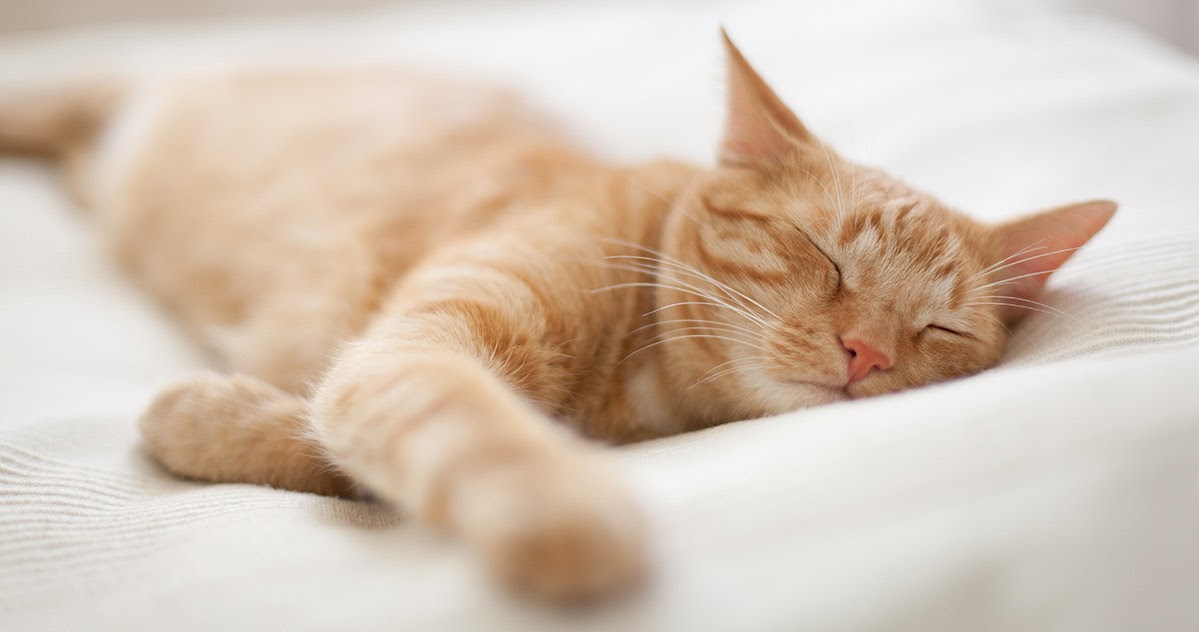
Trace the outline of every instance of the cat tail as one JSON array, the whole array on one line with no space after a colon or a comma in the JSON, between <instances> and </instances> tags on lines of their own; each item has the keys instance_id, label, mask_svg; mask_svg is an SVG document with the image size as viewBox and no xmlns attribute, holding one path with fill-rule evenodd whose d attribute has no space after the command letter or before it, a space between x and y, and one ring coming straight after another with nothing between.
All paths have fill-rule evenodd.
<instances>
[{"instance_id":1,"label":"cat tail","mask_svg":"<svg viewBox=\"0 0 1199 632\"><path fill-rule=\"evenodd\" d=\"M56 88L32 90L20 94L0 95L0 152L52 158L62 156L77 149L89 147L117 107L125 91L122 81L103 79L75 83Z\"/></svg>"}]
</instances>

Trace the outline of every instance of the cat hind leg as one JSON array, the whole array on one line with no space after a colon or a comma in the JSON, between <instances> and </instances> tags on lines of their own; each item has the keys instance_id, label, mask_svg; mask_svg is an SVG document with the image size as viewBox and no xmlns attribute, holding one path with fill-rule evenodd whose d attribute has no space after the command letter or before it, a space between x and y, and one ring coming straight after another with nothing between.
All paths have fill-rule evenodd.
<instances>
[{"instance_id":1,"label":"cat hind leg","mask_svg":"<svg viewBox=\"0 0 1199 632\"><path fill-rule=\"evenodd\" d=\"M279 389L259 379L244 375L203 374L168 387L156 397L138 422L144 445L152 456L171 472L186 478L218 482L254 483L284 489L336 496L354 496L357 486L326 459L319 444L308 435L308 404L303 398Z\"/></svg>"}]
</instances>

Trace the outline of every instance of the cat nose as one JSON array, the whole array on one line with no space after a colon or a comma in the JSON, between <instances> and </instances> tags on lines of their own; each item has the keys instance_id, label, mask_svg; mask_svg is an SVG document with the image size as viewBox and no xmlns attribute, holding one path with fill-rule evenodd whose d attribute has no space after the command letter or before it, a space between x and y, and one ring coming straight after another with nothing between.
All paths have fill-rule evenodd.
<instances>
[{"instance_id":1,"label":"cat nose","mask_svg":"<svg viewBox=\"0 0 1199 632\"><path fill-rule=\"evenodd\" d=\"M848 378L846 386L850 386L862 380L874 369L885 370L891 368L891 359L884 353L858 338L846 338L841 341L843 346L849 354L849 365Z\"/></svg>"}]
</instances>

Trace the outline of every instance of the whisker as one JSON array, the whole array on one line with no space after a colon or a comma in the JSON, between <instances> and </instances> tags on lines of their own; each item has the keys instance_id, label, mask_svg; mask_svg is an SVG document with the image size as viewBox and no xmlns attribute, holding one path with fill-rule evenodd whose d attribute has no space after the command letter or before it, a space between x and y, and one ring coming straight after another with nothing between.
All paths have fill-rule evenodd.
<instances>
[{"instance_id":1,"label":"whisker","mask_svg":"<svg viewBox=\"0 0 1199 632\"><path fill-rule=\"evenodd\" d=\"M767 349L755 344L740 339L712 334L686 334L652 342L641 347L627 355L615 365L618 366L632 357L646 350L669 342L687 339L703 338L714 339L718 339L741 344L757 349L767 354Z\"/></svg>"},{"instance_id":2,"label":"whisker","mask_svg":"<svg viewBox=\"0 0 1199 632\"><path fill-rule=\"evenodd\" d=\"M733 335L744 333L737 330L727 329L710 326L689 326L687 327L679 327L653 336L650 340L659 339L677 333L691 331L712 332ZM755 339L765 344L769 344L769 340L762 338Z\"/></svg>"},{"instance_id":3,"label":"whisker","mask_svg":"<svg viewBox=\"0 0 1199 632\"><path fill-rule=\"evenodd\" d=\"M988 273L994 273L1004 269L1037 259L1063 253L1077 250L1081 247L1072 247L1030 256L1007 264L989 271Z\"/></svg>"},{"instance_id":4,"label":"whisker","mask_svg":"<svg viewBox=\"0 0 1199 632\"><path fill-rule=\"evenodd\" d=\"M708 306L729 308L728 306L722 303L699 301L680 301L659 307L643 314L644 318L662 311L676 307L687 305Z\"/></svg>"},{"instance_id":5,"label":"whisker","mask_svg":"<svg viewBox=\"0 0 1199 632\"><path fill-rule=\"evenodd\" d=\"M774 318L779 318L775 313L751 298L724 283L693 269L687 269L667 261L656 260L652 258L633 255L612 255L604 258L609 259L638 259L672 266L679 269L679 271L693 278L710 283L727 294L742 307L749 309L738 297L748 300ZM656 267L646 263L636 261L625 265L636 266L641 266L640 270L644 272L651 272L656 273L660 272Z\"/></svg>"},{"instance_id":6,"label":"whisker","mask_svg":"<svg viewBox=\"0 0 1199 632\"><path fill-rule=\"evenodd\" d=\"M823 191L830 202L835 202L833 194L823 181L814 174L806 169L796 166L795 168L807 175L820 186Z\"/></svg>"},{"instance_id":7,"label":"whisker","mask_svg":"<svg viewBox=\"0 0 1199 632\"><path fill-rule=\"evenodd\" d=\"M715 371L723 367L727 366L736 362L745 360L747 359L741 358L732 358L716 365L708 369L705 373L701 375L701 379L706 376Z\"/></svg>"},{"instance_id":8,"label":"whisker","mask_svg":"<svg viewBox=\"0 0 1199 632\"><path fill-rule=\"evenodd\" d=\"M708 306L727 309L744 317L745 315L739 309L724 303L719 303L703 301L681 301L660 307L645 313L642 317L647 317L667 309L687 305ZM777 326L768 323L769 329L778 330ZM760 324L759 322L749 318L750 321Z\"/></svg>"},{"instance_id":9,"label":"whisker","mask_svg":"<svg viewBox=\"0 0 1199 632\"><path fill-rule=\"evenodd\" d=\"M669 324L690 323L707 324L716 325L721 327L735 330L767 342L767 338L759 332L753 330L728 323L718 321L703 319L672 319L652 322L632 330L626 336L631 335L655 326Z\"/></svg>"},{"instance_id":10,"label":"whisker","mask_svg":"<svg viewBox=\"0 0 1199 632\"><path fill-rule=\"evenodd\" d=\"M720 281L675 258L654 249L638 244L621 240L615 240L616 243L642 251L653 256L648 260L672 264L677 268L684 270L699 277L728 292L748 301L767 314L777 319L782 320L779 316L752 298ZM631 257L628 255L616 255L620 257Z\"/></svg>"},{"instance_id":11,"label":"whisker","mask_svg":"<svg viewBox=\"0 0 1199 632\"><path fill-rule=\"evenodd\" d=\"M706 275L682 268L670 262L659 260L653 258L636 255L612 255L604 257L607 260L634 260L621 265L635 266L639 266L638 270L650 274L660 275L661 271L657 264L668 265L680 272L682 272L693 278L711 283L719 289L725 289L719 282L712 279Z\"/></svg>"},{"instance_id":12,"label":"whisker","mask_svg":"<svg viewBox=\"0 0 1199 632\"><path fill-rule=\"evenodd\" d=\"M850 186L851 202L850 200L851 209L856 209L858 206L858 190L856 180L856 169L851 169L851 182Z\"/></svg>"},{"instance_id":13,"label":"whisker","mask_svg":"<svg viewBox=\"0 0 1199 632\"><path fill-rule=\"evenodd\" d=\"M1035 276L1052 274L1053 270L1046 270L1048 271L1043 271L1024 274L1002 280L989 283L978 286L975 290L979 290L995 286L999 286L1012 283L1018 280Z\"/></svg>"},{"instance_id":14,"label":"whisker","mask_svg":"<svg viewBox=\"0 0 1199 632\"><path fill-rule=\"evenodd\" d=\"M645 313L642 317L647 317L665 310L673 308L687 305L716 307L730 310L740 314L740 310L723 303L719 303L703 301L681 301L662 306ZM769 324L769 329L778 330L777 326L773 324ZM735 326L730 323L722 323L731 326ZM650 323L647 327L652 325L655 323ZM756 323L761 321L752 321Z\"/></svg>"},{"instance_id":15,"label":"whisker","mask_svg":"<svg viewBox=\"0 0 1199 632\"><path fill-rule=\"evenodd\" d=\"M1044 248L1043 244L1045 240L1042 240L1026 247L1007 257L986 267L968 279L972 281L993 271L999 266L1028 252L1038 249Z\"/></svg>"},{"instance_id":16,"label":"whisker","mask_svg":"<svg viewBox=\"0 0 1199 632\"><path fill-rule=\"evenodd\" d=\"M1010 335L1011 331L1009 327L1001 320L995 316L981 309L976 308L975 311L983 315L992 320L998 324Z\"/></svg>"},{"instance_id":17,"label":"whisker","mask_svg":"<svg viewBox=\"0 0 1199 632\"><path fill-rule=\"evenodd\" d=\"M753 368L762 368L766 365L760 362L750 364L744 364L736 365L718 372L714 374L696 381L689 389L699 385L709 383L724 376L735 372Z\"/></svg>"},{"instance_id":18,"label":"whisker","mask_svg":"<svg viewBox=\"0 0 1199 632\"><path fill-rule=\"evenodd\" d=\"M824 156L834 180L834 185L837 193L836 198L836 202L838 206L838 215L842 217L846 216L846 211L842 194L840 175L833 161L827 145L820 143Z\"/></svg>"},{"instance_id":19,"label":"whisker","mask_svg":"<svg viewBox=\"0 0 1199 632\"><path fill-rule=\"evenodd\" d=\"M590 291L594 293L632 287L651 287L674 290L685 293L691 293L715 302L719 306L730 310L766 328L777 329L777 327L757 315L752 313L745 309L730 304L689 284L683 283L684 287L658 282L628 282L603 287Z\"/></svg>"},{"instance_id":20,"label":"whisker","mask_svg":"<svg viewBox=\"0 0 1199 632\"><path fill-rule=\"evenodd\" d=\"M724 289L734 291L731 287L719 281L688 264L659 251L637 243L620 240L608 240L617 244L636 249L653 256L647 257L632 255L613 255L605 258L638 258L655 263L668 263L677 268L698 276Z\"/></svg>"},{"instance_id":21,"label":"whisker","mask_svg":"<svg viewBox=\"0 0 1199 632\"><path fill-rule=\"evenodd\" d=\"M1059 316L1067 318L1071 320L1078 321L1075 317L1060 311L1051 311L1031 306L1014 303L1010 303L998 301L988 302L977 301L972 303L972 305L987 305L1008 307L1027 310L1046 314L1054 316Z\"/></svg>"},{"instance_id":22,"label":"whisker","mask_svg":"<svg viewBox=\"0 0 1199 632\"><path fill-rule=\"evenodd\" d=\"M686 293L700 294L693 289L665 283L648 281L642 282L627 282L614 284L589 290L590 293L595 294L613 290L630 288L635 287L650 287L674 290ZM721 306L738 309L725 303L720 303ZM707 296L700 295L704 298L711 298Z\"/></svg>"},{"instance_id":23,"label":"whisker","mask_svg":"<svg viewBox=\"0 0 1199 632\"><path fill-rule=\"evenodd\" d=\"M1019 297L1000 295L988 295L984 296L976 297L971 301L984 300L991 300L1014 301L1029 304L1053 311L1064 316L1068 315L1064 311L1039 301Z\"/></svg>"}]
</instances>

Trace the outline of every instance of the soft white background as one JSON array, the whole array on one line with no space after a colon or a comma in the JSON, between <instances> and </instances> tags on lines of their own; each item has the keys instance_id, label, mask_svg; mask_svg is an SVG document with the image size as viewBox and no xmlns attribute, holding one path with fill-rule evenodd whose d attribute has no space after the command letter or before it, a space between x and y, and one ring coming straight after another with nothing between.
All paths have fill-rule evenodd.
<instances>
[{"instance_id":1,"label":"soft white background","mask_svg":"<svg viewBox=\"0 0 1199 632\"><path fill-rule=\"evenodd\" d=\"M22 31L103 22L113 22L152 18L203 18L223 15L270 14L283 14L301 11L332 10L406 4L420 4L420 0L401 2L382 0L41 0L37 2L11 2L0 5L0 31ZM1061 10L1074 13L1103 15L1133 22L1191 51L1199 51L1199 5L1193 0L1009 0L1010 4ZM963 4L984 4L995 0L961 0Z\"/></svg>"},{"instance_id":2,"label":"soft white background","mask_svg":"<svg viewBox=\"0 0 1199 632\"><path fill-rule=\"evenodd\" d=\"M25 31L71 25L102 23L152 18L203 18L236 14L265 14L304 11L326 11L360 7L420 4L420 0L404 2L379 0L137 0L42 0L35 2L10 2L0 5L0 31ZM1196 52L1199 48L1199 4L1193 0L1010 0L1010 4L1118 18L1144 27L1180 46ZM995 0L962 0L963 4L986 4Z\"/></svg>"}]
</instances>

